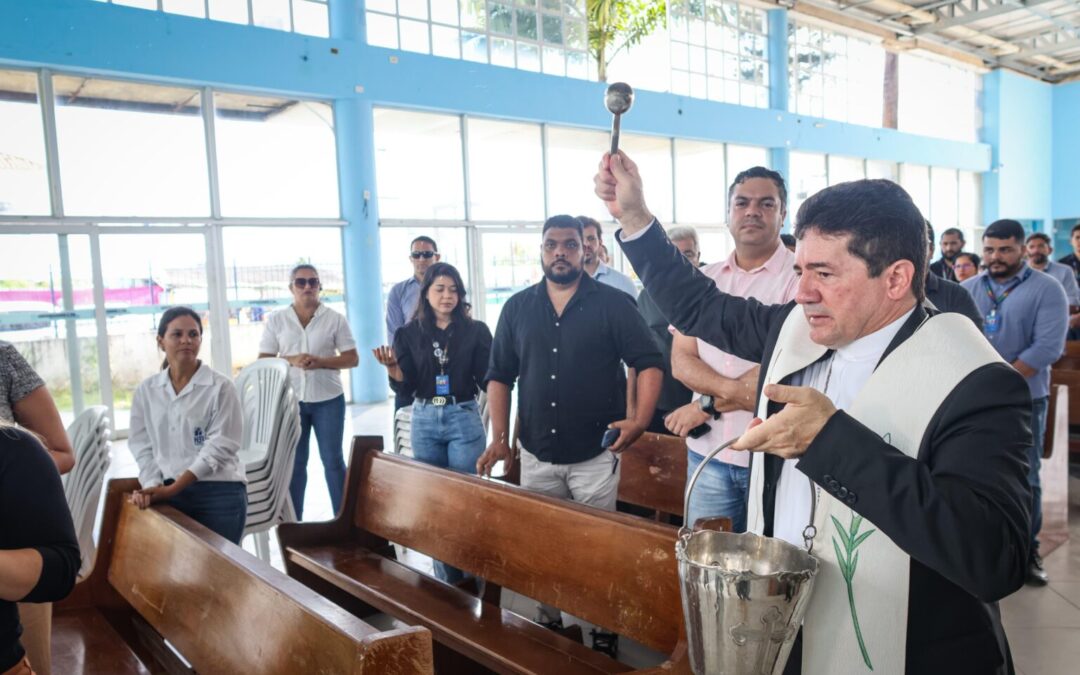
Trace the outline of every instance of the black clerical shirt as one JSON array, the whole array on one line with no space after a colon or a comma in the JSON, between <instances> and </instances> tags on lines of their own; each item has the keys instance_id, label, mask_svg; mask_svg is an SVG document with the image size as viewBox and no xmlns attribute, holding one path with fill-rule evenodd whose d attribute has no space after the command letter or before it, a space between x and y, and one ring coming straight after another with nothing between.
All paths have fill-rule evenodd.
<instances>
[{"instance_id":1,"label":"black clerical shirt","mask_svg":"<svg viewBox=\"0 0 1080 675\"><path fill-rule=\"evenodd\" d=\"M444 330L431 326L425 327L415 318L397 331L394 340L394 352L404 376L403 382L389 380L395 392L423 399L436 397L435 377L444 372L449 376L450 394L460 402L473 399L485 386L485 378L492 341L490 330L484 322L473 320L462 322L454 321ZM448 357L444 370L440 367L435 352L435 341Z\"/></svg>"},{"instance_id":2,"label":"black clerical shirt","mask_svg":"<svg viewBox=\"0 0 1080 675\"><path fill-rule=\"evenodd\" d=\"M543 281L512 296L503 307L496 332L487 378L511 386L520 379L519 403L520 439L524 448L542 461L563 465L588 460L601 453L601 438L608 424L626 417L625 382L621 361L638 370L661 367L661 357L630 295L582 275L579 287L566 306L561 317L556 314Z\"/></svg>"}]
</instances>

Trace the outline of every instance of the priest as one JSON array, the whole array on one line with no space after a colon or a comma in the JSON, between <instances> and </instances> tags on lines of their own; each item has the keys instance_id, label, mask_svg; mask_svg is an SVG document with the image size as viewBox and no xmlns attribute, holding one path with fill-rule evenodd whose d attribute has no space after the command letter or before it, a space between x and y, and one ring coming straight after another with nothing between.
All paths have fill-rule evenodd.
<instances>
[{"instance_id":1,"label":"priest","mask_svg":"<svg viewBox=\"0 0 1080 675\"><path fill-rule=\"evenodd\" d=\"M621 152L603 157L595 182L596 192L623 227L616 237L653 299L675 327L738 357L763 364L755 421L734 447L753 453L747 529L808 548L822 562L813 597L785 673L923 673L978 674L1014 672L997 602L1023 585L1028 556L1030 492L1026 477L1026 447L1031 444L1029 394L1022 376L1000 358L967 317L924 309L927 257L925 221L908 195L896 183L880 180L853 181L824 189L802 204L795 219L796 269L800 279L795 302L772 306L722 293L680 254L646 206L638 168Z\"/></svg>"}]
</instances>

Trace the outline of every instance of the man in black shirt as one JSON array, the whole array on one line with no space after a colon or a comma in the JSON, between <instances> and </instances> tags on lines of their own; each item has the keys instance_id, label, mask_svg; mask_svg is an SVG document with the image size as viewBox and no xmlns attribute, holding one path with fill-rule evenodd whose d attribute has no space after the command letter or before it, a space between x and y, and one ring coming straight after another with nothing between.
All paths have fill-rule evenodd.
<instances>
[{"instance_id":1,"label":"man in black shirt","mask_svg":"<svg viewBox=\"0 0 1080 675\"><path fill-rule=\"evenodd\" d=\"M576 217L563 215L550 218L543 226L542 265L545 279L511 297L503 307L495 334L487 377L487 392L494 439L477 463L477 474L489 474L496 461L512 461L508 438L511 387L520 379L519 403L522 488L610 510L615 510L619 479L617 454L632 444L651 422L662 380L661 357L630 295L583 275L582 224ZM636 405L632 415L627 415L624 363L636 371ZM558 609L539 605L537 620L554 628L562 624ZM620 431L608 453L601 441L609 428Z\"/></svg>"},{"instance_id":2,"label":"man in black shirt","mask_svg":"<svg viewBox=\"0 0 1080 675\"><path fill-rule=\"evenodd\" d=\"M956 283L955 273L952 266L956 257L963 249L965 242L963 232L957 228L951 227L942 232L940 244L941 259L929 265L930 273Z\"/></svg>"},{"instance_id":3,"label":"man in black shirt","mask_svg":"<svg viewBox=\"0 0 1080 675\"><path fill-rule=\"evenodd\" d=\"M618 481L615 456L601 448L601 439L609 428L622 432L609 449L616 454L635 442L651 421L662 378L661 358L631 298L582 274L582 225L572 216L553 216L544 225L542 251L543 281L512 296L503 308L495 334L488 374L488 395L494 439L478 462L478 474L487 474L498 460L511 460L508 442L510 389L520 378L519 411L521 422L520 442L523 448L522 487L535 487L531 468L547 472L554 467L566 468L561 484L540 491L613 510ZM626 400L621 361L637 371L637 405L632 418L624 419ZM581 472L601 461L605 466L605 479L583 486Z\"/></svg>"},{"instance_id":4,"label":"man in black shirt","mask_svg":"<svg viewBox=\"0 0 1080 675\"><path fill-rule=\"evenodd\" d=\"M926 278L926 301L931 304L939 311L959 313L969 317L981 332L983 328L983 318L970 294L957 283L944 278L928 270ZM930 222L926 221L928 241L928 259L933 256L934 238L934 229Z\"/></svg>"}]
</instances>

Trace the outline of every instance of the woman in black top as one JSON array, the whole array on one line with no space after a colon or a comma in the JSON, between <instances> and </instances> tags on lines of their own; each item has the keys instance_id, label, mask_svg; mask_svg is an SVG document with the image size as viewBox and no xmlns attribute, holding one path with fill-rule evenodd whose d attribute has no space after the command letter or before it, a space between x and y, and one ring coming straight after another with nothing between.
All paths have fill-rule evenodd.
<instances>
[{"instance_id":1,"label":"woman in black top","mask_svg":"<svg viewBox=\"0 0 1080 675\"><path fill-rule=\"evenodd\" d=\"M384 346L374 350L375 358L389 370L391 388L397 393L414 397L411 422L411 444L414 457L419 461L465 473L475 473L477 460L486 448L486 433L479 414L476 397L484 387L492 340L491 332L485 323L470 318L464 285L456 268L446 263L436 263L427 269L421 288L417 309L413 319L396 332L393 348ZM453 584L462 579L460 571L437 562L435 568L438 577Z\"/></svg>"},{"instance_id":2,"label":"woman in black top","mask_svg":"<svg viewBox=\"0 0 1080 675\"><path fill-rule=\"evenodd\" d=\"M42 445L31 434L0 423L0 672L6 672L23 662L25 654L19 639L21 632L16 602L53 602L66 597L73 587L80 567L80 551L59 474L54 463Z\"/></svg>"}]
</instances>

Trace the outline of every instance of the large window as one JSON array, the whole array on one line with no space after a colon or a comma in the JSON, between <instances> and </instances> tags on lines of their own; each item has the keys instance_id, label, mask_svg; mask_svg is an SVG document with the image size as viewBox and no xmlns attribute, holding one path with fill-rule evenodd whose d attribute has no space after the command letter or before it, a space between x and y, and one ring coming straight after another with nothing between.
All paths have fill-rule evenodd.
<instances>
[{"instance_id":1,"label":"large window","mask_svg":"<svg viewBox=\"0 0 1080 675\"><path fill-rule=\"evenodd\" d=\"M50 213L49 192L43 129L36 73L0 70L0 135L0 215L12 214L25 215L46 215Z\"/></svg>"},{"instance_id":2,"label":"large window","mask_svg":"<svg viewBox=\"0 0 1080 675\"><path fill-rule=\"evenodd\" d=\"M416 52L578 78L587 78L589 74L585 12L585 0L545 0L529 2L474 0L459 3L455 0L369 0L365 3L368 43L377 46Z\"/></svg>"},{"instance_id":3,"label":"large window","mask_svg":"<svg viewBox=\"0 0 1080 675\"><path fill-rule=\"evenodd\" d=\"M0 235L0 250L4 251L4 263L0 268L0 340L12 343L44 381L55 401L65 423L70 423L84 407L101 403L98 366L97 329L93 311L94 305L89 236L85 235L53 234L13 235Z\"/></svg>"},{"instance_id":4,"label":"large window","mask_svg":"<svg viewBox=\"0 0 1080 675\"><path fill-rule=\"evenodd\" d=\"M277 30L290 31L314 36L325 37L329 35L328 0L95 0L113 4L152 10L162 10L169 13L250 25Z\"/></svg>"},{"instance_id":5,"label":"large window","mask_svg":"<svg viewBox=\"0 0 1080 675\"><path fill-rule=\"evenodd\" d=\"M333 113L330 105L322 102L280 99L228 93L215 93L217 155L221 189L222 216L238 217L297 218L301 217L336 218L340 215Z\"/></svg>"},{"instance_id":6,"label":"large window","mask_svg":"<svg viewBox=\"0 0 1080 675\"><path fill-rule=\"evenodd\" d=\"M804 201L811 196L828 185L828 177L826 159L825 155L813 153L792 152L789 159L790 175L788 179L789 205L789 213L793 222L798 211Z\"/></svg>"},{"instance_id":7,"label":"large window","mask_svg":"<svg viewBox=\"0 0 1080 675\"><path fill-rule=\"evenodd\" d=\"M654 215L663 222L668 223L673 220L673 172L671 138L630 134L621 134L620 147L637 163L648 199L648 206Z\"/></svg>"},{"instance_id":8,"label":"large window","mask_svg":"<svg viewBox=\"0 0 1080 675\"><path fill-rule=\"evenodd\" d=\"M43 81L41 72L0 70L0 246L6 261L0 272L0 339L14 343L47 382L66 422L90 405L110 405L116 429L122 434L128 425L131 396L138 383L161 368L155 337L157 322L168 305L191 305L204 319L203 361L225 374L253 359L249 342L267 308L287 299L287 270L303 259L320 264L328 299L344 309L335 139L331 109L328 104L58 73ZM53 97L38 96L42 80L53 93ZM275 272L281 277L279 285L267 285ZM168 3L167 9L183 11L182 3ZM48 171L55 150L57 174ZM24 234L27 227L38 228L41 234ZM262 223L270 227L233 227Z\"/></svg>"},{"instance_id":9,"label":"large window","mask_svg":"<svg viewBox=\"0 0 1080 675\"><path fill-rule=\"evenodd\" d=\"M766 10L729 0L672 0L668 3L671 49L672 93L761 108L769 107L768 24Z\"/></svg>"},{"instance_id":10,"label":"large window","mask_svg":"<svg viewBox=\"0 0 1080 675\"><path fill-rule=\"evenodd\" d=\"M880 126L882 121L884 63L885 50L871 42L802 22L789 24L789 51L790 107L793 112L869 126Z\"/></svg>"},{"instance_id":11,"label":"large window","mask_svg":"<svg viewBox=\"0 0 1080 675\"><path fill-rule=\"evenodd\" d=\"M468 122L468 147L470 219L482 221L513 220L544 220L544 177L540 127L536 124L526 124L470 118ZM513 171L507 171L508 163L513 165Z\"/></svg>"},{"instance_id":12,"label":"large window","mask_svg":"<svg viewBox=\"0 0 1080 675\"><path fill-rule=\"evenodd\" d=\"M53 78L56 100L56 121L64 208L67 215L177 217L210 215L209 188L204 126L201 114L201 94L198 90L74 76L58 75Z\"/></svg>"},{"instance_id":13,"label":"large window","mask_svg":"<svg viewBox=\"0 0 1080 675\"><path fill-rule=\"evenodd\" d=\"M675 198L677 206L676 219L682 224L721 223L725 221L726 211L725 161L724 144L675 139Z\"/></svg>"},{"instance_id":14,"label":"large window","mask_svg":"<svg viewBox=\"0 0 1080 675\"><path fill-rule=\"evenodd\" d=\"M387 109L376 109L374 115L379 214L381 218L402 219L406 218L459 220L465 218L461 117L454 115L442 115Z\"/></svg>"},{"instance_id":15,"label":"large window","mask_svg":"<svg viewBox=\"0 0 1080 675\"><path fill-rule=\"evenodd\" d=\"M546 133L546 155L548 198L548 211L550 215L568 213L574 215L585 215L601 220L606 220L610 218L604 206L597 198L592 188L598 160L610 147L609 135L605 132L548 126Z\"/></svg>"},{"instance_id":16,"label":"large window","mask_svg":"<svg viewBox=\"0 0 1080 675\"><path fill-rule=\"evenodd\" d=\"M982 121L980 108L981 78L975 71L902 52L899 58L898 124L899 131L976 143Z\"/></svg>"}]
</instances>

